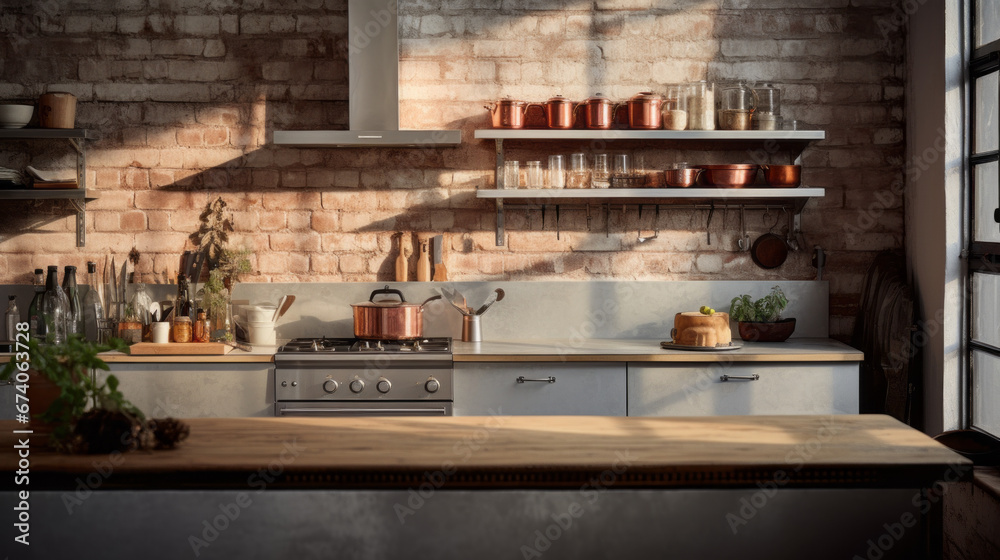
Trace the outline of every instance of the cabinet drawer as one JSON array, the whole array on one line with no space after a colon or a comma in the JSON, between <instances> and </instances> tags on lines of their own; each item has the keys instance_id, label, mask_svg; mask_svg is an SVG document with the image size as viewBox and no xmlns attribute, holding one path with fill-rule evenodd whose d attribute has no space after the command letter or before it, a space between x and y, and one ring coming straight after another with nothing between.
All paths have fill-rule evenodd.
<instances>
[{"instance_id":1,"label":"cabinet drawer","mask_svg":"<svg viewBox=\"0 0 1000 560\"><path fill-rule=\"evenodd\" d=\"M820 363L807 365L772 363L734 364L714 364L698 367L687 365L647 365L628 363L628 410L630 416L766 415L773 414L855 414L859 412L858 393L858 364ZM751 378L756 375L758 379L733 379L740 377Z\"/></svg>"},{"instance_id":2,"label":"cabinet drawer","mask_svg":"<svg viewBox=\"0 0 1000 560\"><path fill-rule=\"evenodd\" d=\"M460 363L455 363L455 392L454 415L599 415L622 416L626 415L626 364L590 363ZM519 376L527 380L555 378L555 382L537 381L518 382Z\"/></svg>"},{"instance_id":3,"label":"cabinet drawer","mask_svg":"<svg viewBox=\"0 0 1000 560\"><path fill-rule=\"evenodd\" d=\"M143 363L139 364L109 364L111 372L120 380L119 391L148 416L155 417L173 416L181 418L274 416L274 380L273 367L269 364L245 363L220 364L198 363ZM107 372L98 372L99 380L107 376Z\"/></svg>"}]
</instances>

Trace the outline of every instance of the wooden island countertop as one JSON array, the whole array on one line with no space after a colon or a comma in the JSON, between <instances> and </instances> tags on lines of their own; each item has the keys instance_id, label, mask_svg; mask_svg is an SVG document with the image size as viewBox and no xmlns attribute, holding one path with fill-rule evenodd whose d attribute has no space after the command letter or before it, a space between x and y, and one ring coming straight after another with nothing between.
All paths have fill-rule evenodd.
<instances>
[{"instance_id":1,"label":"wooden island countertop","mask_svg":"<svg viewBox=\"0 0 1000 560\"><path fill-rule=\"evenodd\" d=\"M246 487L251 477L270 473L269 488L409 488L421 484L430 473L444 473L446 488L574 488L612 469L619 488L664 488L749 487L774 480L793 487L925 487L941 479L965 478L971 471L971 463L920 432L884 415L839 416L730 416L673 418L510 416L433 418L235 418L189 419L191 436L175 450L128 453L120 456L59 454L43 449L41 435L31 435L30 470L33 489L72 488L78 478L94 472L96 461L114 465L103 488L161 489ZM0 464L8 473L17 469L16 439L28 436L12 433L24 425L0 422L0 443L5 449ZM2 490L13 490L13 477L6 478Z\"/></svg>"}]
</instances>

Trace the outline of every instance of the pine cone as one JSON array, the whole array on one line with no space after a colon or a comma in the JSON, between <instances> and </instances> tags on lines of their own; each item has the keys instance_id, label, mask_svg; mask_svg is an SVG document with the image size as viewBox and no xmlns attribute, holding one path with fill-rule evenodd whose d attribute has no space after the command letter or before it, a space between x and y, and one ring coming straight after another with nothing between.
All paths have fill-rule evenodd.
<instances>
[{"instance_id":1,"label":"pine cone","mask_svg":"<svg viewBox=\"0 0 1000 560\"><path fill-rule=\"evenodd\" d=\"M174 447L189 436L190 430L189 426L180 420L170 417L162 419L150 419L149 426L153 432L155 439L155 449L170 449Z\"/></svg>"}]
</instances>

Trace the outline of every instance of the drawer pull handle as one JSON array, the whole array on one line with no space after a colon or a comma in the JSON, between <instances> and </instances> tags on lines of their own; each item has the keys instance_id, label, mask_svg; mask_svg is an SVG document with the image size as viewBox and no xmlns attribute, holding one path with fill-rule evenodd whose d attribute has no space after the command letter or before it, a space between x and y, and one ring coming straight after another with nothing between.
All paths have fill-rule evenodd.
<instances>
[{"instance_id":1,"label":"drawer pull handle","mask_svg":"<svg viewBox=\"0 0 1000 560\"><path fill-rule=\"evenodd\" d=\"M556 379L553 375L546 378L537 379L525 378L524 376L520 376L516 378L516 383L535 382L550 383L555 383Z\"/></svg>"},{"instance_id":2,"label":"drawer pull handle","mask_svg":"<svg viewBox=\"0 0 1000 560\"><path fill-rule=\"evenodd\" d=\"M738 380L755 381L760 379L760 376L757 374L753 374L749 376L742 376L720 375L720 381L725 382L732 380Z\"/></svg>"}]
</instances>

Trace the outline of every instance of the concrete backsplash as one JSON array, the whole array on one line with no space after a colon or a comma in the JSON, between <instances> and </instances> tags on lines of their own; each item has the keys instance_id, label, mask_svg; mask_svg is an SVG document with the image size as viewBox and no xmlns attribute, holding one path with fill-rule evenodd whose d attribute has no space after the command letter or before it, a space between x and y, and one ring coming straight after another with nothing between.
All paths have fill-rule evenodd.
<instances>
[{"instance_id":1,"label":"concrete backsplash","mask_svg":"<svg viewBox=\"0 0 1000 560\"><path fill-rule=\"evenodd\" d=\"M88 204L87 247L76 249L72 209L66 202L0 202L0 283L28 283L31 269L51 264L84 266L86 261L138 249L140 273L164 273L190 245L204 206L221 196L234 217L230 245L252 248L255 282L380 282L393 278L397 231L447 235L450 278L461 282L621 280L666 281L711 280L807 280L816 277L809 258L813 244L827 249L831 330L836 337L849 333L863 274L876 251L903 246L902 193L904 31L896 1L775 0L771 2L614 0L400 1L401 125L405 128L460 128L464 142L454 149L289 149L271 144L272 130L347 127L346 1L278 1L4 1L0 33L0 101L33 101L46 90L70 91L78 97L77 125L97 132L88 155L88 183L101 197ZM554 214L508 208L506 246L495 247L493 204L475 198L475 189L493 186L494 143L473 140L473 130L489 126L483 103L507 96L540 102L557 93L576 100L600 92L620 100L645 89L663 90L667 84L704 79L774 81L782 88L782 116L826 130L828 139L805 149L803 182L828 190L825 198L810 201L803 212L803 248L778 269L762 270L736 248L738 213L696 210L628 211L562 209L557 240ZM653 167L679 160L705 163L756 160L742 147L714 154L699 146L650 143L603 147L643 155ZM66 142L16 142L0 141L0 167L72 167L75 154ZM511 157L526 160L582 149L578 144L511 145ZM758 210L747 212L752 239L774 224ZM638 245L639 231L661 230L658 240ZM764 153L763 159L782 163L783 153ZM784 232L784 215L774 230Z\"/></svg>"}]
</instances>

